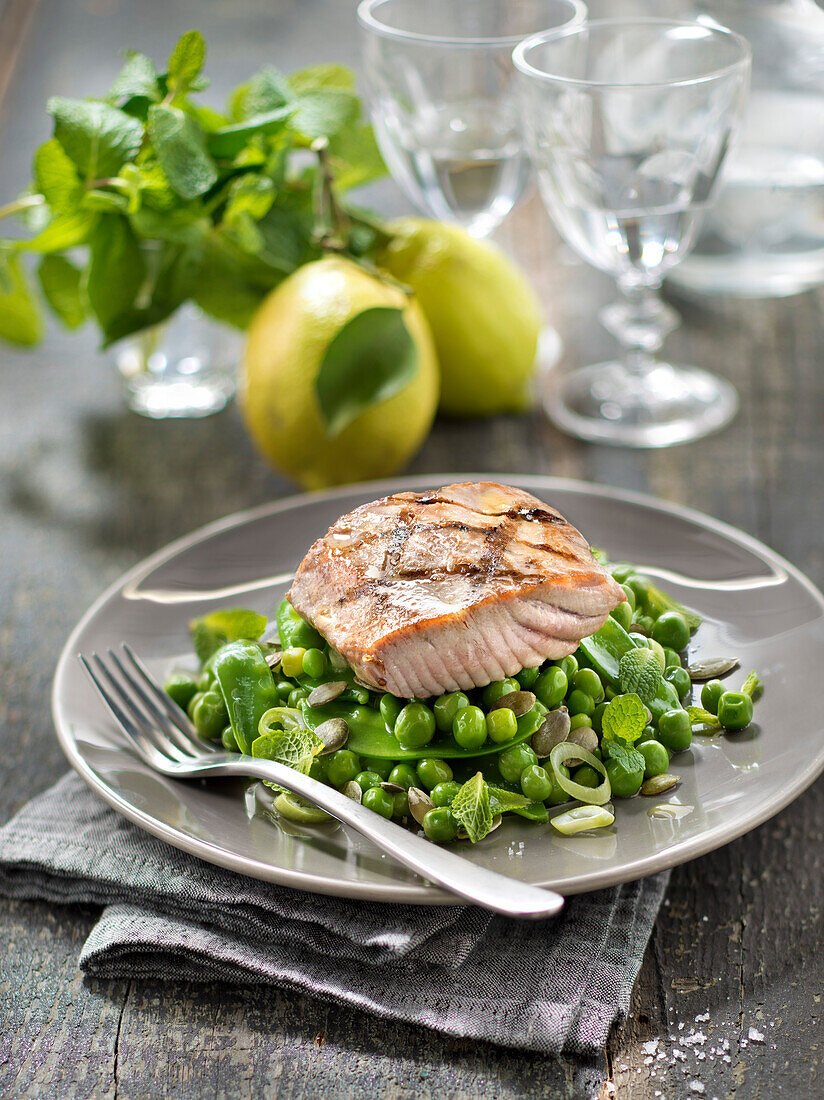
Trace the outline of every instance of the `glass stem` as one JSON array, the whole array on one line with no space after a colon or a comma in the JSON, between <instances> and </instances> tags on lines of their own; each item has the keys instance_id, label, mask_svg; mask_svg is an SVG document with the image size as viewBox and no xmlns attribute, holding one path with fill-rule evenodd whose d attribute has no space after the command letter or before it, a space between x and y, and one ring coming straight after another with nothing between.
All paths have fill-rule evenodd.
<instances>
[{"instance_id":1,"label":"glass stem","mask_svg":"<svg viewBox=\"0 0 824 1100\"><path fill-rule=\"evenodd\" d=\"M676 311L661 301L658 295L661 284L661 279L641 279L635 275L623 275L616 281L622 298L602 310L600 318L605 328L615 336L621 348L621 356L624 367L630 373L637 376L647 374L655 365L657 352L661 349L666 338L679 324L680 319Z\"/></svg>"}]
</instances>

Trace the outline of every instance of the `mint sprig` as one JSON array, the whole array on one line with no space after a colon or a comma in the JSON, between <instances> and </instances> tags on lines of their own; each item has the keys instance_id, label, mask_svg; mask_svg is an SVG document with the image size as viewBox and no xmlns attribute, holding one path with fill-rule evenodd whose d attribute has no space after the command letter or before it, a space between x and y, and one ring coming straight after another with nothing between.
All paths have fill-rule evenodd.
<instances>
[{"instance_id":1,"label":"mint sprig","mask_svg":"<svg viewBox=\"0 0 824 1100\"><path fill-rule=\"evenodd\" d=\"M645 704L654 698L664 682L663 675L657 659L651 650L644 648L637 648L623 655L619 661L618 674L622 693L635 693Z\"/></svg>"},{"instance_id":2,"label":"mint sprig","mask_svg":"<svg viewBox=\"0 0 824 1100\"><path fill-rule=\"evenodd\" d=\"M632 744L640 737L647 723L647 711L641 699L636 693L626 693L613 698L605 707L602 716L602 738L604 742L617 741Z\"/></svg>"},{"instance_id":3,"label":"mint sprig","mask_svg":"<svg viewBox=\"0 0 824 1100\"><path fill-rule=\"evenodd\" d=\"M462 785L451 805L452 812L464 828L471 842L476 843L491 831L493 816L490 805L490 794L488 786L484 779L483 774L479 771L469 780Z\"/></svg>"},{"instance_id":4,"label":"mint sprig","mask_svg":"<svg viewBox=\"0 0 824 1100\"><path fill-rule=\"evenodd\" d=\"M386 172L349 70L339 65L318 65L288 75L268 67L234 90L223 108L200 101L207 44L195 29L182 35L163 68L139 52L129 52L110 90L95 100L53 96L46 106L54 121L53 135L35 152L32 184L24 195L0 207L0 218L19 217L22 233L0 240L0 337L21 345L33 344L41 337L43 304L70 329L93 317L101 331L103 346L164 320L189 299L219 321L245 329L261 300L298 266L321 257L328 226L317 225L317 193L333 180L337 206L345 215L334 228L336 249L357 259L369 251L383 232L379 224L343 200L346 190L378 178ZM24 251L51 258L39 269L39 287L35 290L17 256ZM323 172L307 152L316 140L324 141L326 164ZM376 393L384 385L377 367Z\"/></svg>"}]
</instances>

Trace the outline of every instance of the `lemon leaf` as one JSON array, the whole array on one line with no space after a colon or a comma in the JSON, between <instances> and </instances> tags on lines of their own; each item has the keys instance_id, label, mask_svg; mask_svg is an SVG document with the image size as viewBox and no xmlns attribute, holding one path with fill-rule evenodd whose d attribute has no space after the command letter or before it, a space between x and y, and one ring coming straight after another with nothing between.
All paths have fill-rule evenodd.
<instances>
[{"instance_id":1,"label":"lemon leaf","mask_svg":"<svg viewBox=\"0 0 824 1100\"><path fill-rule=\"evenodd\" d=\"M395 307L373 307L357 314L342 327L328 345L316 379L316 394L327 433L333 437L338 435L365 410L396 395L412 381L418 369L418 351L404 321L402 310Z\"/></svg>"}]
</instances>

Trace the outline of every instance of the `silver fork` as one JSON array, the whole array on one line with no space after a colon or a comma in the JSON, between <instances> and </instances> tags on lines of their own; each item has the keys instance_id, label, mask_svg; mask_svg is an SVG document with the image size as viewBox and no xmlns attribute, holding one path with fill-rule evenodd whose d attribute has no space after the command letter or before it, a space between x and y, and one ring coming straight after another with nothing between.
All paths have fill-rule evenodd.
<instances>
[{"instance_id":1,"label":"silver fork","mask_svg":"<svg viewBox=\"0 0 824 1100\"><path fill-rule=\"evenodd\" d=\"M136 754L153 769L177 779L200 779L208 777L245 776L274 782L311 801L338 820L361 833L389 855L424 878L473 903L513 917L536 919L556 915L565 902L559 894L480 867L384 818L332 788L283 764L220 750L197 736L184 712L172 702L126 643L121 643L125 661L110 648L108 664L95 653L88 659L80 653L78 658Z\"/></svg>"}]
</instances>

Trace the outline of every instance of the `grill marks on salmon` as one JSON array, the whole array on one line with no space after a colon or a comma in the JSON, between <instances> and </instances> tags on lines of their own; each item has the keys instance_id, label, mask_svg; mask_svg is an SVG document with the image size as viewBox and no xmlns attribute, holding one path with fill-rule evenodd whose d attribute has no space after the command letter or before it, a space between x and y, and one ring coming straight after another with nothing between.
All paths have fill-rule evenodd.
<instances>
[{"instance_id":1,"label":"grill marks on salmon","mask_svg":"<svg viewBox=\"0 0 824 1100\"><path fill-rule=\"evenodd\" d=\"M349 662L363 681L400 697L423 697L480 686L574 652L580 639L598 630L611 610L625 599L622 589L596 561L585 539L559 512L524 491L490 482L452 484L434 492L394 494L360 507L341 517L310 549L299 568L289 594L290 601Z\"/></svg>"}]
</instances>

